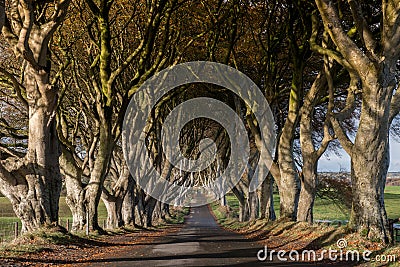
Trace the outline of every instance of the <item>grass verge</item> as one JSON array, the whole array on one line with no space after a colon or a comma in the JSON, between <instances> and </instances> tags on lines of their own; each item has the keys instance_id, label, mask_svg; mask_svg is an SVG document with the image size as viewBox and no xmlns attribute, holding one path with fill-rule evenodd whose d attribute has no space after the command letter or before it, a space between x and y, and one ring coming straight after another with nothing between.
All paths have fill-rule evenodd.
<instances>
[{"instance_id":1,"label":"grass verge","mask_svg":"<svg viewBox=\"0 0 400 267\"><path fill-rule=\"evenodd\" d=\"M302 222L293 222L280 220L269 222L266 220L257 220L249 222L239 222L237 218L238 202L233 198L228 196L227 200L230 207L223 207L217 202L211 204L211 209L218 223L226 229L235 231L244 235L248 238L256 241L260 243L260 248L267 246L269 250L281 250L290 251L294 250L298 251L313 250L321 255L323 250L335 249L339 250L337 243L339 239L343 239L347 242L347 246L342 250L344 254L353 251L358 251L359 255L368 250L373 252L370 256L371 261L368 266L400 266L400 244L392 245L388 246L380 242L376 242L368 240L358 234L353 232L346 226L331 226L324 224L310 224ZM324 263L329 264L329 260L325 256ZM367 264L360 260L359 264Z\"/></svg>"},{"instance_id":2,"label":"grass verge","mask_svg":"<svg viewBox=\"0 0 400 267\"><path fill-rule=\"evenodd\" d=\"M83 232L69 233L62 227L45 227L34 232L24 234L19 237L18 238L7 243L3 243L0 247L0 259L14 258L22 255L40 253L48 251L49 252L65 247L72 247L75 249L91 247L96 247L107 246L109 238L118 237L123 238L124 235L139 234L137 238L141 238L139 233L152 232L162 232L175 225L182 224L186 215L189 213L189 209L185 208L170 209L170 216L168 216L164 222L149 228L141 227L127 226L115 229L108 229L103 233L101 234L96 231L92 232L88 236Z\"/></svg>"}]
</instances>

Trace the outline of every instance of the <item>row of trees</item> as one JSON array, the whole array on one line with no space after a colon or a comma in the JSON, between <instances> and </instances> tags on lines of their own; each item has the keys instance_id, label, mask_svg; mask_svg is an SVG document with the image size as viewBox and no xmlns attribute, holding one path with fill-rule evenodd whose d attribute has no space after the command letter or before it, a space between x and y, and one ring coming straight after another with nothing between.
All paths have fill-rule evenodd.
<instances>
[{"instance_id":1,"label":"row of trees","mask_svg":"<svg viewBox=\"0 0 400 267\"><path fill-rule=\"evenodd\" d=\"M263 218L275 219L272 197L272 184L275 179L280 195L280 217L284 219L312 222L314 201L318 183L317 162L325 151L342 146L351 157L352 208L350 226L366 236L390 242L390 236L383 196L389 161L389 132L400 109L397 79L400 38L398 1L311 1L216 1L154 0L129 2L121 0L50 1L18 0L2 0L0 4L1 53L0 80L0 190L12 202L15 213L23 221L23 231L31 231L45 225L58 224L58 203L62 185L66 187L67 203L73 213L73 230L82 230L88 221L92 230L99 230L97 208L101 198L107 206L109 226L118 227L124 224L150 225L167 214L169 207L147 195L136 185L123 159L121 148L121 134L124 115L130 100L144 81L167 66L194 60L208 60L230 65L245 73L261 88L273 111L277 136L276 154L268 176L256 193L249 189L262 141L259 126L250 108L237 96L224 89L209 85L180 87L164 97L152 112L147 130L147 146L151 161L164 178L178 184L197 183L213 179L213 173L226 167L230 152L228 137L221 127L204 119L195 120L181 135L181 149L188 157L197 158L199 141L205 137L212 138L218 145L217 161L200 174L182 173L165 159L160 141L162 124L171 109L193 97L208 96L223 101L238 113L248 130L251 146L249 168L233 191L241 205L240 220Z\"/></svg>"}]
</instances>

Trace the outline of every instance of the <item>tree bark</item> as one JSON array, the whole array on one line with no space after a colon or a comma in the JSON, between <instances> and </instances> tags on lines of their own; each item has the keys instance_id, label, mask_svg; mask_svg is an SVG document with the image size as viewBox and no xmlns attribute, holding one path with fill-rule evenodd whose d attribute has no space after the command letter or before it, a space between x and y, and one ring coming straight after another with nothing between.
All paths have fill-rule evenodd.
<instances>
[{"instance_id":1,"label":"tree bark","mask_svg":"<svg viewBox=\"0 0 400 267\"><path fill-rule=\"evenodd\" d=\"M249 219L252 221L256 220L258 218L259 214L259 202L258 195L256 191L252 192L249 192L248 197L249 215Z\"/></svg>"},{"instance_id":2,"label":"tree bark","mask_svg":"<svg viewBox=\"0 0 400 267\"><path fill-rule=\"evenodd\" d=\"M266 219L269 221L274 221L276 218L274 207L273 198L273 181L271 176L270 173L264 181L263 181L261 189L259 193L260 205L260 219Z\"/></svg>"},{"instance_id":3,"label":"tree bark","mask_svg":"<svg viewBox=\"0 0 400 267\"><path fill-rule=\"evenodd\" d=\"M135 225L141 226L141 227L145 226L146 217L145 202L145 194L141 188L137 187L136 186L137 197L136 195L135 201L136 205L135 206Z\"/></svg>"},{"instance_id":4,"label":"tree bark","mask_svg":"<svg viewBox=\"0 0 400 267\"><path fill-rule=\"evenodd\" d=\"M295 165L293 157L294 157L293 146L295 130L298 124L299 112L299 106L300 92L302 84L302 79L298 76L303 74L298 70L294 74L291 92L289 102L289 109L288 114L278 145L278 158L280 173L280 177L274 177L278 184L280 199L280 218L284 218L296 221L297 210L300 188L299 179L296 166Z\"/></svg>"},{"instance_id":5,"label":"tree bark","mask_svg":"<svg viewBox=\"0 0 400 267\"><path fill-rule=\"evenodd\" d=\"M82 183L82 171L76 164L71 152L65 147L61 145L62 149L62 153L60 159L61 171L65 178L65 185L67 194L66 199L66 203L70 209L72 214L73 219L72 224L72 231L75 232L80 231L85 229L86 223L86 210L84 202L84 191Z\"/></svg>"},{"instance_id":6,"label":"tree bark","mask_svg":"<svg viewBox=\"0 0 400 267\"><path fill-rule=\"evenodd\" d=\"M311 158L305 158L303 164L301 179L301 186L297 216L297 220L312 223L313 221L313 210L316 192L317 185L318 181L317 180L317 162Z\"/></svg>"},{"instance_id":7,"label":"tree bark","mask_svg":"<svg viewBox=\"0 0 400 267\"><path fill-rule=\"evenodd\" d=\"M104 193L102 195L102 200L104 203L107 210L107 228L114 229L124 226L123 225L122 210L123 198L119 197L115 197Z\"/></svg>"},{"instance_id":8,"label":"tree bark","mask_svg":"<svg viewBox=\"0 0 400 267\"><path fill-rule=\"evenodd\" d=\"M247 213L246 210L246 201L245 196L242 190L238 188L238 185L234 187L233 186L232 191L235 195L239 201L239 221L242 222L247 221L248 219Z\"/></svg>"},{"instance_id":9,"label":"tree bark","mask_svg":"<svg viewBox=\"0 0 400 267\"><path fill-rule=\"evenodd\" d=\"M313 221L313 210L316 193L318 182L318 174L317 170L318 166L318 160L327 148L332 138L329 132L329 128L328 123L333 106L333 82L331 78L329 67L330 67L329 60L325 58L325 76L321 72L316 78L312 86L306 95L301 111L300 130L300 142L303 161L302 173L300 179L301 185L298 209L297 216L297 220L312 223ZM312 124L315 106L319 98L320 90L326 86L326 82L328 79L329 95L330 97L328 105L328 109L323 128L324 136L318 149L314 148L313 131Z\"/></svg>"},{"instance_id":10,"label":"tree bark","mask_svg":"<svg viewBox=\"0 0 400 267\"><path fill-rule=\"evenodd\" d=\"M128 179L128 184L127 191L124 198L122 205L122 218L124 225L132 225L132 227L135 223L135 195L134 193L135 183L131 175L130 175Z\"/></svg>"},{"instance_id":11,"label":"tree bark","mask_svg":"<svg viewBox=\"0 0 400 267\"><path fill-rule=\"evenodd\" d=\"M370 89L371 94L363 96L362 108L360 122L351 156L351 170L353 201L349 225L357 229L362 234L372 239L379 239L389 242L391 238L384 203L384 190L389 164L389 142L388 138L389 122L389 106L385 103L390 103L391 91L392 93L395 79L387 80L388 76L382 73L380 79L383 84L379 84L379 80L375 82L375 88ZM362 84L365 86L371 86L371 84Z\"/></svg>"},{"instance_id":12,"label":"tree bark","mask_svg":"<svg viewBox=\"0 0 400 267\"><path fill-rule=\"evenodd\" d=\"M146 206L145 210L146 216L146 222L145 226L148 227L152 227L153 225L153 213L155 209L157 202L157 200L151 197L150 196L147 202L146 200Z\"/></svg>"}]
</instances>

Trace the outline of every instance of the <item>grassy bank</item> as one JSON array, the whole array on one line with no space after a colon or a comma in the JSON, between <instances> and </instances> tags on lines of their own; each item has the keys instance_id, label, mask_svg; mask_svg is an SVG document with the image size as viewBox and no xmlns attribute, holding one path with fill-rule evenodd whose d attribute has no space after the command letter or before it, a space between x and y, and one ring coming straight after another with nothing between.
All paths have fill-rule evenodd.
<instances>
[{"instance_id":1,"label":"grassy bank","mask_svg":"<svg viewBox=\"0 0 400 267\"><path fill-rule=\"evenodd\" d=\"M14 226L15 222L19 222L19 229L21 229L21 225L20 220L16 217L11 204L6 197L0 197L0 243L9 241L14 239ZM68 206L65 201L65 197L61 197L60 200L59 215L60 221L60 225L66 227L66 223L69 218L71 225L72 221L72 215ZM99 222L102 226L103 221L107 219L107 212L104 204L101 200L98 208L99 216Z\"/></svg>"},{"instance_id":2,"label":"grassy bank","mask_svg":"<svg viewBox=\"0 0 400 267\"><path fill-rule=\"evenodd\" d=\"M122 246L143 241L147 238L165 234L175 229L177 225L184 223L184 218L189 212L189 208L171 208L170 212L171 216L167 216L165 222L151 228L128 226L112 230L108 229L104 233L92 232L88 236L84 233L67 233L64 228L56 227L40 229L34 232L25 234L9 242L0 244L0 266L1 264L1 259L10 259L22 257L36 257L40 258L40 253L52 253L54 257L58 257L56 251L60 251L65 254L65 248L69 248L67 253L72 257L85 258L78 254L83 250L88 249L94 249L93 253L97 253L97 250L101 247L107 248L109 246Z\"/></svg>"},{"instance_id":3,"label":"grassy bank","mask_svg":"<svg viewBox=\"0 0 400 267\"><path fill-rule=\"evenodd\" d=\"M254 238L271 250L296 250L300 251L313 249L320 252L324 249L335 248L337 247L336 243L338 239L343 238L347 241L347 246L344 251L356 250L362 253L366 250L373 251L371 259L385 255L389 257L394 256L396 261L392 262L379 262L375 261L371 266L400 266L400 246L397 242L396 246L387 246L380 242L367 240L366 238L352 232L345 226L329 226L325 224L313 224L283 221L268 222L265 220L259 220L251 222L240 222L237 220L239 207L239 203L234 195L230 194L226 197L230 208L222 207L216 202L211 205L212 210L218 222L224 227L228 229L233 230L245 235L249 238ZM344 213L335 205L330 201L316 198L314 213L315 219L340 220L348 220L348 214ZM400 186L392 186L386 188L385 195L385 201L387 213L389 218L400 218ZM274 200L275 210L279 218L279 196L275 195Z\"/></svg>"}]
</instances>

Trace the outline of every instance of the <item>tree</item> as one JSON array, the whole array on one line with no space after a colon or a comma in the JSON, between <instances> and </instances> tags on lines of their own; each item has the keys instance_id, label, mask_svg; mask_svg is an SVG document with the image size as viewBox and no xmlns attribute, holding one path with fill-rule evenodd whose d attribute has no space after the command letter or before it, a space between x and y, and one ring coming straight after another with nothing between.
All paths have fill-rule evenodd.
<instances>
[{"instance_id":1,"label":"tree","mask_svg":"<svg viewBox=\"0 0 400 267\"><path fill-rule=\"evenodd\" d=\"M90 228L94 230L100 229L97 219L97 208L103 189L103 184L109 170L111 157L116 143L120 141L121 129L126 109L132 96L146 79L172 62L179 31L172 32L171 15L178 10L178 1L141 1L133 3L125 3L121 1L95 1L87 0L86 5L76 5L76 21L82 25L83 32L69 38L62 38L60 58L62 63L68 57L73 63L68 77L63 77L63 97L70 99L66 105L60 108L58 133L63 146L63 171L74 175L66 175L67 182L73 186L67 187L67 199L72 211L85 216L73 216L80 219L74 224L77 230L82 229L86 223L85 217L89 215ZM120 9L122 2L125 8Z\"/></svg>"},{"instance_id":2,"label":"tree","mask_svg":"<svg viewBox=\"0 0 400 267\"><path fill-rule=\"evenodd\" d=\"M316 0L317 7L322 18L325 29L334 44L333 48L329 49L319 46L314 49L330 57L347 69L351 79L347 98L346 107L339 112L335 112L331 117L331 122L342 146L351 157L351 173L353 193L352 210L349 225L358 230L361 234L370 238L390 241L389 227L384 204L384 191L389 162L389 140L388 135L391 123L400 110L400 92L396 78L398 61L400 53L400 30L399 23L400 7L398 1L382 1L380 6L376 3L361 3L355 0L347 1L352 20L344 22L339 16L339 10L337 4L326 0ZM349 111L353 109L355 103L356 95L360 95L362 103L359 124L354 142L353 143L341 126L341 120L349 115ZM342 12L344 7L339 7Z\"/></svg>"},{"instance_id":3,"label":"tree","mask_svg":"<svg viewBox=\"0 0 400 267\"><path fill-rule=\"evenodd\" d=\"M56 225L58 221L58 204L61 187L61 179L58 158L59 153L58 142L55 125L55 113L57 105L57 75L51 81L51 71L49 45L53 34L63 21L66 15L70 0L62 1L0 1L0 27L3 38L14 52L23 68L19 76L24 78L19 83L14 75L3 68L0 74L12 83L13 90L21 93L23 103L27 105L29 115L28 138L28 144L25 156L19 157L19 153L7 151L8 157L2 160L0 166L0 188L3 194L9 198L16 214L22 220L22 231L32 231L44 225Z\"/></svg>"}]
</instances>

